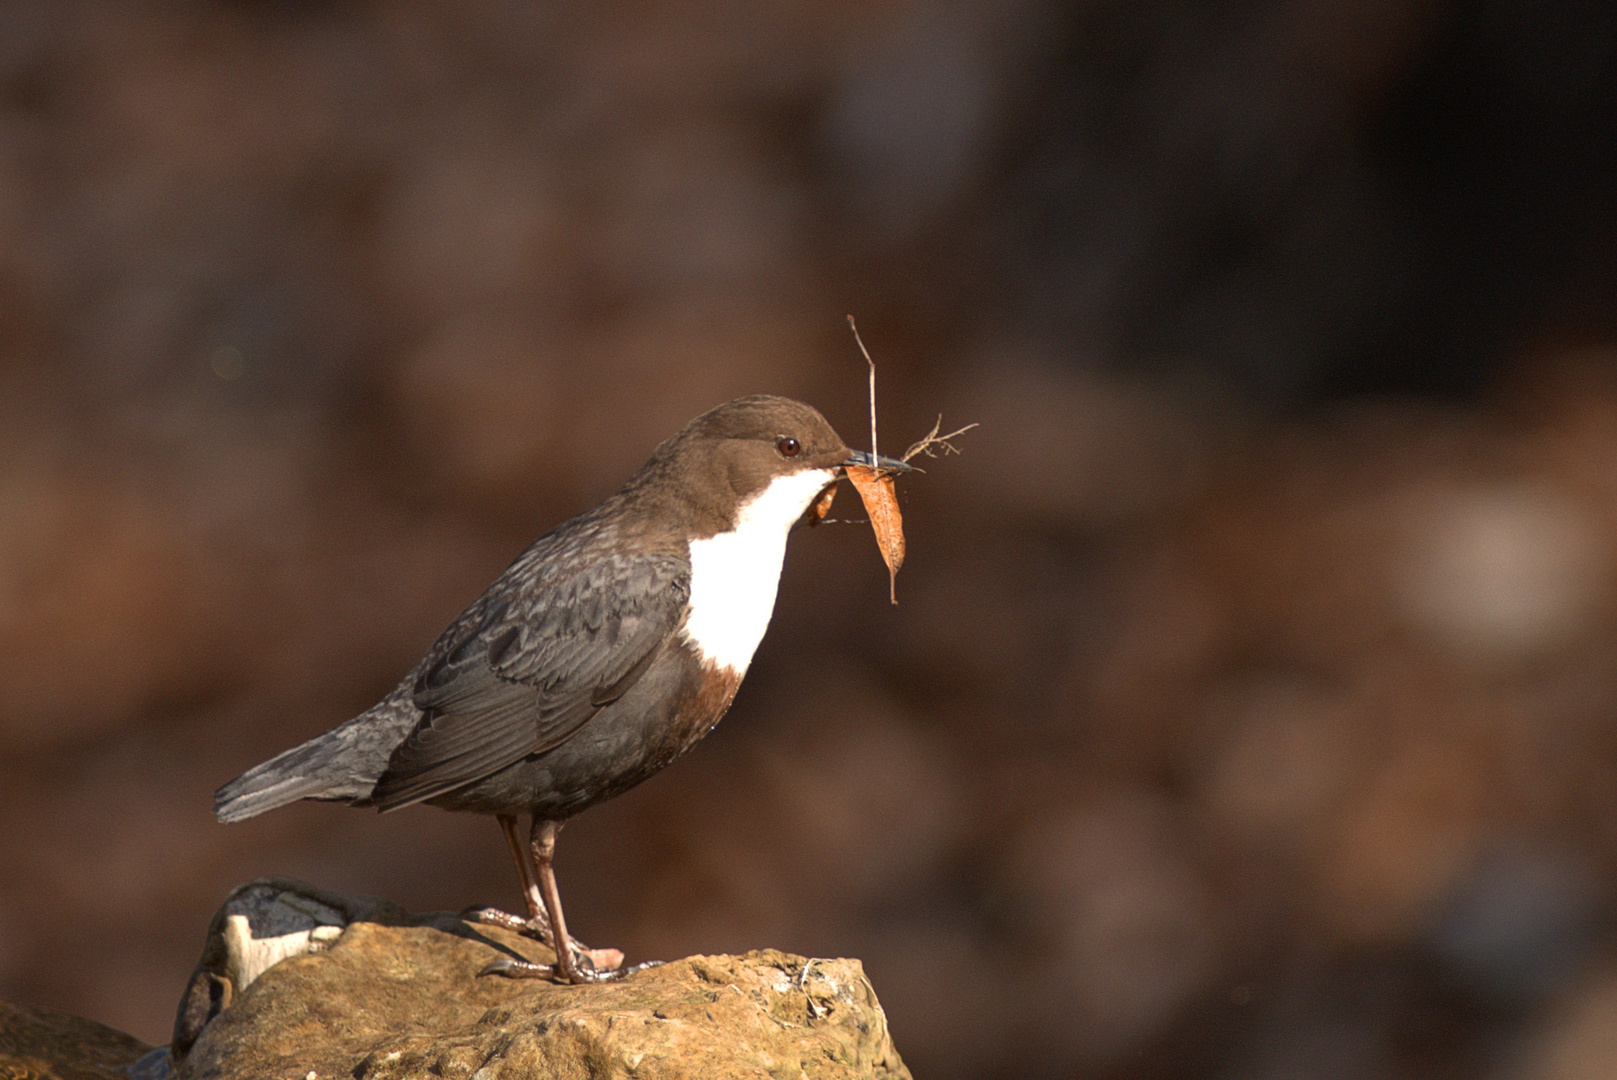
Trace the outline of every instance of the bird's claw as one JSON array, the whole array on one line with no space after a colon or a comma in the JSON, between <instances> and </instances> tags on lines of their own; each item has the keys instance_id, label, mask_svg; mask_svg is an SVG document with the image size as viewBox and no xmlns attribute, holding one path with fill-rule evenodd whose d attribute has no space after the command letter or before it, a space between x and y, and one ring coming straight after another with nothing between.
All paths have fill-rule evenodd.
<instances>
[{"instance_id":1,"label":"bird's claw","mask_svg":"<svg viewBox=\"0 0 1617 1080\"><path fill-rule=\"evenodd\" d=\"M553 978L556 974L555 965L534 963L509 957L499 957L485 965L478 973L479 977L490 975L499 975L509 978Z\"/></svg>"},{"instance_id":2,"label":"bird's claw","mask_svg":"<svg viewBox=\"0 0 1617 1080\"><path fill-rule=\"evenodd\" d=\"M555 944L548 921L543 913L527 919L496 908L479 906L465 909L459 913L462 919L476 924L495 926L535 939L555 951ZM592 949L575 939L570 942L574 969L581 981L596 982L615 978L623 974L624 954L616 948ZM543 978L562 977L556 965L535 963L510 957L500 957L480 969L479 975L498 974L513 978Z\"/></svg>"},{"instance_id":3,"label":"bird's claw","mask_svg":"<svg viewBox=\"0 0 1617 1080\"><path fill-rule=\"evenodd\" d=\"M497 926L523 935L537 938L546 944L550 944L550 934L548 921L542 914L531 918L524 918L494 907L474 906L461 911L458 916L467 921L487 925Z\"/></svg>"},{"instance_id":4,"label":"bird's claw","mask_svg":"<svg viewBox=\"0 0 1617 1080\"><path fill-rule=\"evenodd\" d=\"M637 971L646 965L638 965L631 969L623 969L624 954L618 949L575 949L573 955L573 967L579 982L602 982L620 978L632 971ZM559 979L563 977L556 964L543 964L507 957L498 957L479 970L479 976L496 974L511 978L534 978Z\"/></svg>"}]
</instances>

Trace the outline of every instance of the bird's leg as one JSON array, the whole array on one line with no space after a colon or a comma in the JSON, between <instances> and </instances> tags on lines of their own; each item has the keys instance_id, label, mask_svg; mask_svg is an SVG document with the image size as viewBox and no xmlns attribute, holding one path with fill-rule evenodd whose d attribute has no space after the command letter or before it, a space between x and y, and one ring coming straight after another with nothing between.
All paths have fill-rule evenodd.
<instances>
[{"instance_id":1,"label":"bird's leg","mask_svg":"<svg viewBox=\"0 0 1617 1080\"><path fill-rule=\"evenodd\" d=\"M531 862L517 834L516 815L495 815L516 864L521 881L527 914L525 919L492 907L471 908L461 913L464 917L484 924L501 926L506 929L536 937L544 943L552 945L549 923L543 907L541 894L533 875Z\"/></svg>"},{"instance_id":2,"label":"bird's leg","mask_svg":"<svg viewBox=\"0 0 1617 1080\"><path fill-rule=\"evenodd\" d=\"M498 815L498 820L519 872L529 921L542 921L546 918L543 906L543 899L533 874L531 863L517 835L515 815Z\"/></svg>"},{"instance_id":3,"label":"bird's leg","mask_svg":"<svg viewBox=\"0 0 1617 1080\"><path fill-rule=\"evenodd\" d=\"M536 875L554 935L560 975L575 984L609 978L623 966L624 956L620 950L612 948L591 949L568 935L553 867L555 840L564 822L537 819L533 820L530 838L530 849L533 855ZM580 970L581 960L585 968Z\"/></svg>"},{"instance_id":4,"label":"bird's leg","mask_svg":"<svg viewBox=\"0 0 1617 1080\"><path fill-rule=\"evenodd\" d=\"M542 965L505 958L489 963L481 973L496 973L519 978L559 976L568 982L576 984L609 978L622 967L624 956L618 949L591 949L570 937L567 932L552 864L556 837L564 823L535 817L532 822L527 853L523 853L515 834L515 817L497 815L518 862L528 906L533 915L526 923L514 928L539 936L552 947L557 957L556 965ZM498 922L487 918L485 909L479 920ZM513 916L504 916L513 922L521 922Z\"/></svg>"},{"instance_id":5,"label":"bird's leg","mask_svg":"<svg viewBox=\"0 0 1617 1080\"><path fill-rule=\"evenodd\" d=\"M534 817L530 832L530 849L544 904L549 916L557 962L558 973L568 982L578 984L584 982L575 965L572 955L572 944L568 935L552 864L556 838L561 823Z\"/></svg>"},{"instance_id":6,"label":"bird's leg","mask_svg":"<svg viewBox=\"0 0 1617 1080\"><path fill-rule=\"evenodd\" d=\"M468 908L462 915L479 923L497 926L535 938L554 948L549 919L545 911L542 894L534 876L533 865L526 847L517 836L516 815L496 815L518 870L527 912L526 919L493 907ZM610 954L616 950L591 950L584 943L571 939L575 950L587 954L599 953ZM548 965L540 965L546 975L550 974Z\"/></svg>"}]
</instances>

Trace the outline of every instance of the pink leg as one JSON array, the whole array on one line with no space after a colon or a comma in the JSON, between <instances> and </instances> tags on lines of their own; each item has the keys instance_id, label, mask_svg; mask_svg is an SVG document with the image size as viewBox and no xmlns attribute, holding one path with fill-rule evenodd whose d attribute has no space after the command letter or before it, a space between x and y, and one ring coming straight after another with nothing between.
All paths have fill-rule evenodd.
<instances>
[{"instance_id":1,"label":"pink leg","mask_svg":"<svg viewBox=\"0 0 1617 1080\"><path fill-rule=\"evenodd\" d=\"M567 982L578 984L586 981L577 970L572 959L572 943L568 935L552 864L556 837L562 823L534 817L530 833L530 848L540 890L549 919L557 961L557 971Z\"/></svg>"}]
</instances>

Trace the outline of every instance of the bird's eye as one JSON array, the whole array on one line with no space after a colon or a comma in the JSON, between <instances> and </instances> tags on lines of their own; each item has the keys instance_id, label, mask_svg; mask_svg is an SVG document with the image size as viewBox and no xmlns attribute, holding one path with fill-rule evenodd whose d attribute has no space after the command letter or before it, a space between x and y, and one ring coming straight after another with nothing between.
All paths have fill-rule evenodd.
<instances>
[{"instance_id":1,"label":"bird's eye","mask_svg":"<svg viewBox=\"0 0 1617 1080\"><path fill-rule=\"evenodd\" d=\"M797 455L800 451L801 447L799 442L794 438L787 436L779 439L777 443L777 449L780 454L785 457L792 457Z\"/></svg>"}]
</instances>

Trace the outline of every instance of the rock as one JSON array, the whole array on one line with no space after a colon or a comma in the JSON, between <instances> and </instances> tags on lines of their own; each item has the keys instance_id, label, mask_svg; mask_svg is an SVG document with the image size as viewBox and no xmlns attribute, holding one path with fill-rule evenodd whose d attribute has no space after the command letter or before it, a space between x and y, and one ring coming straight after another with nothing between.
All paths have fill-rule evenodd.
<instances>
[{"instance_id":1,"label":"rock","mask_svg":"<svg viewBox=\"0 0 1617 1080\"><path fill-rule=\"evenodd\" d=\"M90 1020L47 1009L0 1001L0 1077L34 1080L130 1080L130 1068L153 1049L133 1037Z\"/></svg>"},{"instance_id":2,"label":"rock","mask_svg":"<svg viewBox=\"0 0 1617 1080\"><path fill-rule=\"evenodd\" d=\"M401 927L416 922L404 909L383 900L344 897L290 879L260 878L234 889L210 922L201 958L180 1001L171 1047L175 1060L183 1059L206 1026L263 973L284 959L320 951L335 942L350 923L361 922Z\"/></svg>"},{"instance_id":3,"label":"rock","mask_svg":"<svg viewBox=\"0 0 1617 1080\"><path fill-rule=\"evenodd\" d=\"M885 1017L858 960L810 960L770 950L739 956L694 957L633 972L622 979L581 987L479 974L491 960L514 956L545 963L553 958L545 947L517 934L443 913L414 917L387 903L339 897L292 882L265 879L235 890L212 924L204 955L180 1009L174 1049L181 1077L352 1077L369 1080L430 1076L523 1078L699 1076L719 1080L730 1077L909 1078L888 1034Z\"/></svg>"}]
</instances>

